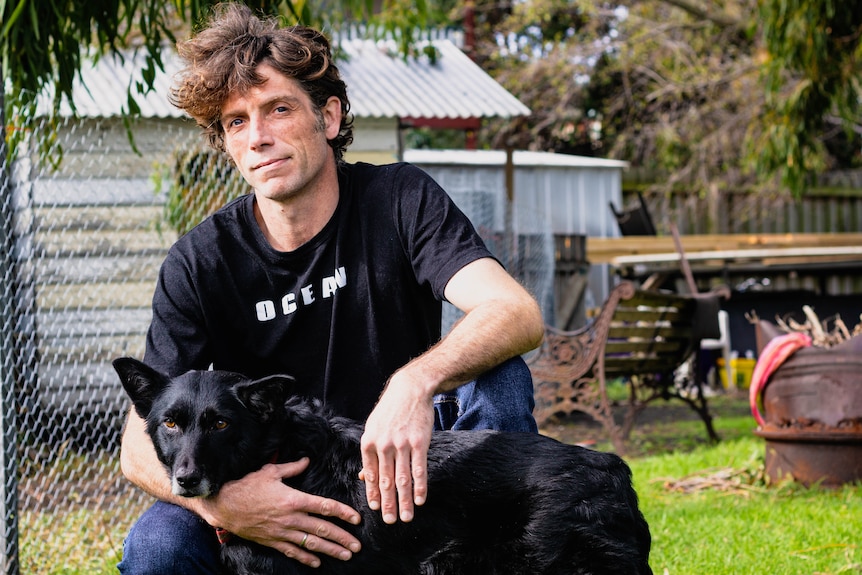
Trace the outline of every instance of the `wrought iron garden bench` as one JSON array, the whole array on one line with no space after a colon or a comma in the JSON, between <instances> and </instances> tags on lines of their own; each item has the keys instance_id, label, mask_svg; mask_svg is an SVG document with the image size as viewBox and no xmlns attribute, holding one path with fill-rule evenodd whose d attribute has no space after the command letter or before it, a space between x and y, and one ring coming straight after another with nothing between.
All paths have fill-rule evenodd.
<instances>
[{"instance_id":1,"label":"wrought iron garden bench","mask_svg":"<svg viewBox=\"0 0 862 575\"><path fill-rule=\"evenodd\" d=\"M647 405L658 399L678 399L691 407L703 421L710 440L718 440L695 364L690 367L687 381L682 381L680 366L690 360L695 361L700 339L718 337L718 296L714 294L690 296L637 289L633 283L624 280L612 290L597 316L589 325L575 331L562 331L546 325L545 338L539 349L528 361L534 379L536 403L535 416L540 425L556 415L579 411L589 415L605 427L617 452L622 453L637 416ZM608 396L608 381L623 378L628 383L628 397L620 422L615 417L612 403Z\"/></svg>"}]
</instances>

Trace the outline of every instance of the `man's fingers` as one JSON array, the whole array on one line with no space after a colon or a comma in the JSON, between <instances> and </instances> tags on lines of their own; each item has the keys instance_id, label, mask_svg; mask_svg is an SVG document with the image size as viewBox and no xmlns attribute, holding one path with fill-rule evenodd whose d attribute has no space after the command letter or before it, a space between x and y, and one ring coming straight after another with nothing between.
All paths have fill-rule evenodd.
<instances>
[{"instance_id":1,"label":"man's fingers","mask_svg":"<svg viewBox=\"0 0 862 575\"><path fill-rule=\"evenodd\" d=\"M320 562L317 554L325 554L340 560L345 561L351 559L354 551L343 546L332 542L328 538L297 530L291 534L289 541L290 545L285 545L284 551L289 557L293 557L308 565L316 567ZM303 560L301 557L310 560L316 560L317 564Z\"/></svg>"},{"instance_id":2,"label":"man's fingers","mask_svg":"<svg viewBox=\"0 0 862 575\"><path fill-rule=\"evenodd\" d=\"M369 447L367 455L363 454L363 467L359 477L366 483L366 493L370 509L381 511L384 522L390 524L395 523L399 518L405 522L411 521L415 514L415 506L424 504L427 497L427 447L406 445L398 450L391 450L392 456L387 456L385 452L377 452ZM372 462L378 465L372 468Z\"/></svg>"},{"instance_id":3,"label":"man's fingers","mask_svg":"<svg viewBox=\"0 0 862 575\"><path fill-rule=\"evenodd\" d=\"M402 521L407 522L411 521L414 515L413 504L413 484L411 464L411 451L408 447L399 451L395 463L395 484L397 491L399 516Z\"/></svg>"},{"instance_id":4,"label":"man's fingers","mask_svg":"<svg viewBox=\"0 0 862 575\"><path fill-rule=\"evenodd\" d=\"M413 503L418 506L423 505L427 498L427 450L418 451L413 452L412 467L413 495Z\"/></svg>"},{"instance_id":5,"label":"man's fingers","mask_svg":"<svg viewBox=\"0 0 862 575\"><path fill-rule=\"evenodd\" d=\"M300 474L307 468L310 461L308 457L305 457L298 460L289 462L281 463L271 464L275 472L283 479L291 478Z\"/></svg>"},{"instance_id":6,"label":"man's fingers","mask_svg":"<svg viewBox=\"0 0 862 575\"><path fill-rule=\"evenodd\" d=\"M311 507L314 514L326 517L335 517L357 526L361 522L361 517L358 512L351 507L343 503L331 499L315 497L315 502Z\"/></svg>"},{"instance_id":7,"label":"man's fingers","mask_svg":"<svg viewBox=\"0 0 862 575\"><path fill-rule=\"evenodd\" d=\"M361 551L361 544L355 537L345 530L323 519L309 515L294 523L294 527L289 529L275 541L270 544L287 556L311 567L318 567L320 563L319 555L324 554L343 561L351 559L354 553ZM321 499L315 496L308 496L317 499Z\"/></svg>"},{"instance_id":8,"label":"man's fingers","mask_svg":"<svg viewBox=\"0 0 862 575\"><path fill-rule=\"evenodd\" d=\"M360 474L360 478L365 482L367 499L370 509L375 510L380 510L381 498L378 483L378 462L376 452L369 450L363 449L363 468Z\"/></svg>"},{"instance_id":9,"label":"man's fingers","mask_svg":"<svg viewBox=\"0 0 862 575\"><path fill-rule=\"evenodd\" d=\"M394 454L390 455L383 453L378 458L379 468L378 487L380 495L380 508L382 515L383 521L388 524L393 524L397 521L398 515L398 503L395 476L396 464Z\"/></svg>"},{"instance_id":10,"label":"man's fingers","mask_svg":"<svg viewBox=\"0 0 862 575\"><path fill-rule=\"evenodd\" d=\"M360 523L361 517L357 511L345 504L335 500L296 492L299 497L305 496L306 500L302 502L302 506L310 513L327 517L335 517L343 520L355 525ZM285 479L299 474L307 467L308 461L307 457L296 462L292 462L274 465L275 471L282 479Z\"/></svg>"}]
</instances>

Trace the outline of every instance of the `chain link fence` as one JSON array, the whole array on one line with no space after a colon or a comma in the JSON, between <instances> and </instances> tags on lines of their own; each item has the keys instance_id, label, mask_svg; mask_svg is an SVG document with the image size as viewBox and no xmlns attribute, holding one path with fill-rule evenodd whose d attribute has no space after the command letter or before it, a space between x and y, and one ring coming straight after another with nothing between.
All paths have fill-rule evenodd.
<instances>
[{"instance_id":1,"label":"chain link fence","mask_svg":"<svg viewBox=\"0 0 862 575\"><path fill-rule=\"evenodd\" d=\"M160 263L177 233L229 198L245 191L244 186L212 152L205 151L197 128L191 122L175 119L139 119L127 126L122 119L64 119L55 122L33 115L6 118L10 154L0 154L2 205L2 338L0 342L2 390L5 573L111 573L120 556L124 534L151 500L123 479L119 465L119 443L127 401L110 361L119 356L143 357L151 300ZM517 237L494 225L486 194L456 198L506 264L541 299L549 298L553 279L552 236ZM207 184L215 171L219 185Z\"/></svg>"},{"instance_id":2,"label":"chain link fence","mask_svg":"<svg viewBox=\"0 0 862 575\"><path fill-rule=\"evenodd\" d=\"M196 149L198 132L190 123L174 120L139 120L130 125L135 149L122 119L50 120L34 116L10 116L6 121L10 153L2 155L3 272L2 355L6 573L108 573L119 558L123 536L149 499L123 480L119 467L119 442L127 401L110 362L121 355L142 357L153 289L161 260L176 235L166 219L167 182L177 150Z\"/></svg>"}]
</instances>

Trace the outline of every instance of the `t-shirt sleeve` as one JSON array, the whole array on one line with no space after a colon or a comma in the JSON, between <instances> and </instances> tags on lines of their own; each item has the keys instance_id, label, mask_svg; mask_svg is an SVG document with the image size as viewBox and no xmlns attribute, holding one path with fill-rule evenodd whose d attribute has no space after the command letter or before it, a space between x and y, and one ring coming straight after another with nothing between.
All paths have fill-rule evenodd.
<instances>
[{"instance_id":1,"label":"t-shirt sleeve","mask_svg":"<svg viewBox=\"0 0 862 575\"><path fill-rule=\"evenodd\" d=\"M444 300L444 289L449 281L461 268L478 259L493 256L469 219L456 205L449 195L426 173L417 167L405 164L398 174L394 199L395 216L404 245L418 282L429 285L437 298Z\"/></svg>"},{"instance_id":2,"label":"t-shirt sleeve","mask_svg":"<svg viewBox=\"0 0 862 575\"><path fill-rule=\"evenodd\" d=\"M161 267L153 298L152 319L147 335L144 363L170 376L177 376L191 369L207 369L212 362L204 320L201 316L201 307L190 272L179 250L174 246L169 252Z\"/></svg>"}]
</instances>

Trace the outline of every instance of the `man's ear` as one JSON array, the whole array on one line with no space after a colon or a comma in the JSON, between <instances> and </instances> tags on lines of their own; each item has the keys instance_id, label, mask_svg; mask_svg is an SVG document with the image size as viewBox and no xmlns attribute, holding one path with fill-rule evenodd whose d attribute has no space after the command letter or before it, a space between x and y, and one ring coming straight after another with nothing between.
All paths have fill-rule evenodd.
<instances>
[{"instance_id":1,"label":"man's ear","mask_svg":"<svg viewBox=\"0 0 862 575\"><path fill-rule=\"evenodd\" d=\"M154 400L169 383L170 378L151 368L139 360L128 357L122 357L114 360L112 364L119 376L123 386L132 401L137 412L141 418L146 419L150 412Z\"/></svg>"},{"instance_id":2,"label":"man's ear","mask_svg":"<svg viewBox=\"0 0 862 575\"><path fill-rule=\"evenodd\" d=\"M321 113L324 120L326 140L332 140L337 137L341 130L341 122L343 117L341 100L335 96L330 96L322 108Z\"/></svg>"},{"instance_id":3,"label":"man's ear","mask_svg":"<svg viewBox=\"0 0 862 575\"><path fill-rule=\"evenodd\" d=\"M265 421L277 410L282 408L286 400L292 392L296 379L286 375L274 375L256 380L240 382L234 386L234 390L239 400L245 407Z\"/></svg>"}]
</instances>

